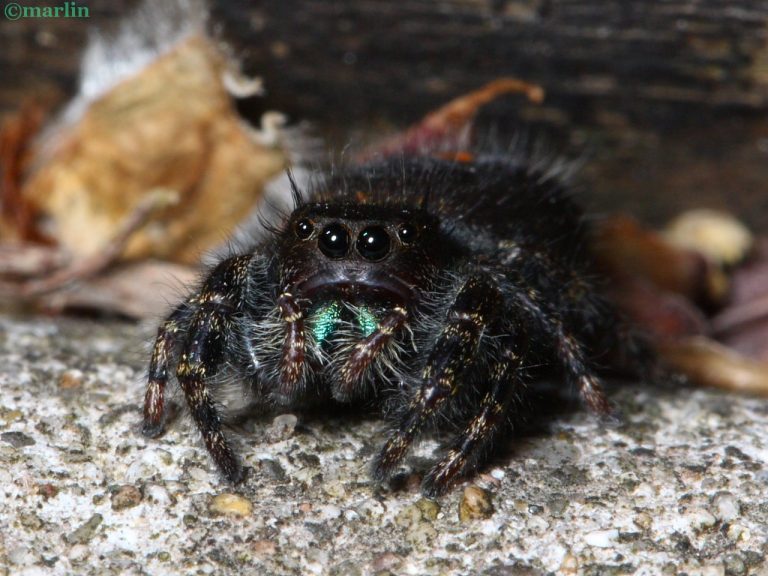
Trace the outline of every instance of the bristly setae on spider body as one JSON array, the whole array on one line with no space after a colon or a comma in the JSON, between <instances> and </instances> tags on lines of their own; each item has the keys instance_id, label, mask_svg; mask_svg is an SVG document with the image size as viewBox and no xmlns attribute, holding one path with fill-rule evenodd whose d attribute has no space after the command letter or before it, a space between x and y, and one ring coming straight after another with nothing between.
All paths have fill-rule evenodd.
<instances>
[{"instance_id":1,"label":"bristly setae on spider body","mask_svg":"<svg viewBox=\"0 0 768 576\"><path fill-rule=\"evenodd\" d=\"M619 332L613 310L595 288L588 265L587 232L579 208L557 177L535 168L526 159L488 154L464 163L425 157L377 161L325 179L304 197L295 189L296 208L265 241L246 253L223 260L159 328L151 360L144 409L143 433L153 438L163 432L166 385L175 375L214 463L232 483L244 478L240 461L224 434L217 393L222 381L236 379L253 402L275 408L299 408L315 402L366 402L375 404L394 425L372 465L374 481L385 481L396 471L413 441L429 425L458 428L454 442L423 480L423 493L434 497L482 463L493 443L506 433L512 411L523 394L533 366L552 365L579 391L584 403L597 414L611 411L594 370L595 355Z\"/></svg>"}]
</instances>

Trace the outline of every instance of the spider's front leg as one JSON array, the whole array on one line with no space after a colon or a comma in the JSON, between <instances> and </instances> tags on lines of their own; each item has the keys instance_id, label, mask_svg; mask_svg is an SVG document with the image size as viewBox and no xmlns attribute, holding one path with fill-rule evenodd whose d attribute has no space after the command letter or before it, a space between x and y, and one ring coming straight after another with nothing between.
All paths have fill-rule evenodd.
<instances>
[{"instance_id":1,"label":"spider's front leg","mask_svg":"<svg viewBox=\"0 0 768 576\"><path fill-rule=\"evenodd\" d=\"M373 478L379 483L389 478L426 422L432 418L462 383L462 377L467 367L471 365L484 331L493 312L501 303L501 297L495 282L485 274L471 275L461 288L448 312L444 325L430 353L421 376L421 386L399 423L398 429L392 434L373 463Z\"/></svg>"},{"instance_id":2,"label":"spider's front leg","mask_svg":"<svg viewBox=\"0 0 768 576\"><path fill-rule=\"evenodd\" d=\"M288 399L293 398L298 394L303 372L305 368L306 342L304 313L296 299L290 291L286 290L277 298L277 304L282 318L285 323L285 334L279 368L279 393L282 398Z\"/></svg>"},{"instance_id":3,"label":"spider's front leg","mask_svg":"<svg viewBox=\"0 0 768 576\"><path fill-rule=\"evenodd\" d=\"M176 374L195 422L202 435L206 447L218 467L230 482L237 483L243 479L243 472L238 459L222 431L221 418L206 386L206 381L215 376L221 364L230 339L234 337L234 316L240 311L243 294L247 287L252 257L247 255L230 258L218 265L211 274L194 300L196 307L188 327L187 337L182 347Z\"/></svg>"},{"instance_id":4,"label":"spider's front leg","mask_svg":"<svg viewBox=\"0 0 768 576\"><path fill-rule=\"evenodd\" d=\"M341 370L338 384L333 388L333 397L340 401L347 400L352 394L356 385L360 383L366 371L392 340L400 329L404 327L408 318L407 310L400 306L395 306L381 321L376 329L365 338L356 344Z\"/></svg>"},{"instance_id":5,"label":"spider's front leg","mask_svg":"<svg viewBox=\"0 0 768 576\"><path fill-rule=\"evenodd\" d=\"M159 327L153 349L148 372L148 383L145 395L144 403L142 431L143 435L150 438L157 438L164 431L165 409L165 390L168 378L169 363L179 343L179 331L191 314L190 305L186 302L177 307Z\"/></svg>"},{"instance_id":6,"label":"spider's front leg","mask_svg":"<svg viewBox=\"0 0 768 576\"><path fill-rule=\"evenodd\" d=\"M489 374L491 389L482 400L479 413L470 422L462 433L457 437L448 453L431 469L422 482L422 490L426 496L434 498L445 492L457 478L474 467L485 453L487 448L505 426L508 412L511 404L523 392L524 382L520 369L521 357L515 351L513 342L509 341L503 345L499 360L493 364Z\"/></svg>"}]
</instances>

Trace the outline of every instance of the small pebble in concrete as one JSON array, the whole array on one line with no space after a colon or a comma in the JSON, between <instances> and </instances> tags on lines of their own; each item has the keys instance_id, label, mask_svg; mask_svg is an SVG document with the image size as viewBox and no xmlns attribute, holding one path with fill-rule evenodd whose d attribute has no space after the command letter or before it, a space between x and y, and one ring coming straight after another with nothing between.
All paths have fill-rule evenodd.
<instances>
[{"instance_id":1,"label":"small pebble in concrete","mask_svg":"<svg viewBox=\"0 0 768 576\"><path fill-rule=\"evenodd\" d=\"M617 541L619 537L619 533L618 529L609 529L605 530L599 530L588 532L584 538L585 543L593 547L606 548L612 547Z\"/></svg>"},{"instance_id":2,"label":"small pebble in concrete","mask_svg":"<svg viewBox=\"0 0 768 576\"><path fill-rule=\"evenodd\" d=\"M35 562L35 557L29 547L24 545L20 545L9 549L7 553L7 558L10 563L20 566L29 565ZM8 575L8 572L3 573Z\"/></svg>"},{"instance_id":3,"label":"small pebble in concrete","mask_svg":"<svg viewBox=\"0 0 768 576\"><path fill-rule=\"evenodd\" d=\"M111 495L111 503L112 509L117 511L133 507L139 504L142 499L142 495L139 489L131 485L124 485L117 488Z\"/></svg>"},{"instance_id":4,"label":"small pebble in concrete","mask_svg":"<svg viewBox=\"0 0 768 576\"><path fill-rule=\"evenodd\" d=\"M86 559L89 555L89 546L82 544L75 544L70 550L68 556L69 560L75 562L80 562Z\"/></svg>"},{"instance_id":5,"label":"small pebble in concrete","mask_svg":"<svg viewBox=\"0 0 768 576\"><path fill-rule=\"evenodd\" d=\"M251 515L253 508L252 503L247 499L238 495L227 493L223 493L213 498L209 505L209 510L214 513L219 514L241 516L247 516Z\"/></svg>"},{"instance_id":6,"label":"small pebble in concrete","mask_svg":"<svg viewBox=\"0 0 768 576\"><path fill-rule=\"evenodd\" d=\"M81 387L83 383L83 373L79 370L74 369L63 372L59 378L58 384L60 389L67 390L73 390Z\"/></svg>"},{"instance_id":7,"label":"small pebble in concrete","mask_svg":"<svg viewBox=\"0 0 768 576\"><path fill-rule=\"evenodd\" d=\"M167 507L175 503L175 499L166 488L157 484L150 484L145 487L144 492L146 499L150 502L165 507Z\"/></svg>"},{"instance_id":8,"label":"small pebble in concrete","mask_svg":"<svg viewBox=\"0 0 768 576\"><path fill-rule=\"evenodd\" d=\"M371 563L371 568L374 573L377 573L385 571L393 571L403 563L403 557L392 552L386 552L378 556L374 557Z\"/></svg>"},{"instance_id":9,"label":"small pebble in concrete","mask_svg":"<svg viewBox=\"0 0 768 576\"><path fill-rule=\"evenodd\" d=\"M578 574L578 560L574 555L569 552L564 556L559 569L561 574Z\"/></svg>"},{"instance_id":10,"label":"small pebble in concrete","mask_svg":"<svg viewBox=\"0 0 768 576\"><path fill-rule=\"evenodd\" d=\"M478 519L486 519L492 516L494 511L491 500L491 496L489 492L477 486L473 485L466 488L463 493L459 506L459 519L463 522Z\"/></svg>"},{"instance_id":11,"label":"small pebble in concrete","mask_svg":"<svg viewBox=\"0 0 768 576\"><path fill-rule=\"evenodd\" d=\"M717 520L713 514L704 509L694 509L686 513L684 517L690 526L695 531L700 532L711 528L716 524Z\"/></svg>"},{"instance_id":12,"label":"small pebble in concrete","mask_svg":"<svg viewBox=\"0 0 768 576\"><path fill-rule=\"evenodd\" d=\"M8 444L15 448L21 448L34 445L35 444L35 440L22 432L14 431L12 432L5 432L0 435L0 440Z\"/></svg>"},{"instance_id":13,"label":"small pebble in concrete","mask_svg":"<svg viewBox=\"0 0 768 576\"><path fill-rule=\"evenodd\" d=\"M751 537L750 531L743 526L737 523L733 523L728 526L727 535L728 539L734 542L741 541L748 541ZM768 573L765 575L768 576Z\"/></svg>"},{"instance_id":14,"label":"small pebble in concrete","mask_svg":"<svg viewBox=\"0 0 768 576\"><path fill-rule=\"evenodd\" d=\"M739 516L740 512L740 506L736 497L731 492L720 492L713 497L714 514L717 519L723 522L730 522Z\"/></svg>"},{"instance_id":15,"label":"small pebble in concrete","mask_svg":"<svg viewBox=\"0 0 768 576\"><path fill-rule=\"evenodd\" d=\"M743 559L740 555L736 553L725 555L724 562L725 574L728 576L744 576L747 572L747 568Z\"/></svg>"},{"instance_id":16,"label":"small pebble in concrete","mask_svg":"<svg viewBox=\"0 0 768 576\"><path fill-rule=\"evenodd\" d=\"M37 484L36 493L41 496L46 500L55 497L58 493L58 489L55 485L48 483Z\"/></svg>"},{"instance_id":17,"label":"small pebble in concrete","mask_svg":"<svg viewBox=\"0 0 768 576\"><path fill-rule=\"evenodd\" d=\"M71 544L86 544L92 539L103 520L102 514L95 513L88 520L73 532L65 536L66 541Z\"/></svg>"},{"instance_id":18,"label":"small pebble in concrete","mask_svg":"<svg viewBox=\"0 0 768 576\"><path fill-rule=\"evenodd\" d=\"M398 513L395 519L395 523L404 528L406 540L418 549L424 549L429 547L432 540L437 536L437 532L428 517L429 513L425 514L419 504L415 503L404 508Z\"/></svg>"},{"instance_id":19,"label":"small pebble in concrete","mask_svg":"<svg viewBox=\"0 0 768 576\"><path fill-rule=\"evenodd\" d=\"M416 502L417 509L418 507L421 512L423 518L427 520L432 521L436 520L438 515L440 511L440 507L438 503L432 500L423 498Z\"/></svg>"},{"instance_id":20,"label":"small pebble in concrete","mask_svg":"<svg viewBox=\"0 0 768 576\"><path fill-rule=\"evenodd\" d=\"M277 546L275 542L271 540L261 539L262 540L257 540L252 543L251 547L254 553L259 556L271 556L277 552Z\"/></svg>"},{"instance_id":21,"label":"small pebble in concrete","mask_svg":"<svg viewBox=\"0 0 768 576\"><path fill-rule=\"evenodd\" d=\"M273 443L290 438L294 433L298 420L296 415L288 413L290 414L282 414L275 417L266 432L268 440Z\"/></svg>"},{"instance_id":22,"label":"small pebble in concrete","mask_svg":"<svg viewBox=\"0 0 768 576\"><path fill-rule=\"evenodd\" d=\"M651 515L645 512L640 512L634 517L633 522L637 527L646 530L650 529L653 523L653 519Z\"/></svg>"},{"instance_id":23,"label":"small pebble in concrete","mask_svg":"<svg viewBox=\"0 0 768 576\"><path fill-rule=\"evenodd\" d=\"M43 527L44 523L37 515L32 512L22 512L19 516L19 521L21 525L29 529L34 531L39 530Z\"/></svg>"}]
</instances>

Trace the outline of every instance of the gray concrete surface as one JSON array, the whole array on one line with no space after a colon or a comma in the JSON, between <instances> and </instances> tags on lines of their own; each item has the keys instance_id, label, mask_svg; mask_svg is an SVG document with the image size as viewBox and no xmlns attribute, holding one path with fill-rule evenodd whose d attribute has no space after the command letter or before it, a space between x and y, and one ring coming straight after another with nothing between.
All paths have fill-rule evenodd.
<instances>
[{"instance_id":1,"label":"gray concrete surface","mask_svg":"<svg viewBox=\"0 0 768 576\"><path fill-rule=\"evenodd\" d=\"M768 401L711 391L649 388L637 385L611 387L611 396L624 412L623 424L607 428L582 411L569 411L541 424L536 433L526 435L482 474L435 503L422 500L410 481L397 493L373 494L365 472L369 457L381 440L380 422L372 418L313 418L294 428L292 417L257 419L245 423L240 437L246 462L253 470L245 486L234 489L219 481L194 432L182 422L158 440L147 441L137 433L146 347L153 328L114 322L5 318L0 326L0 574L505 574L768 575ZM460 503L469 484L487 491L493 510L460 519ZM438 444L430 440L421 443L409 463L421 471Z\"/></svg>"}]
</instances>

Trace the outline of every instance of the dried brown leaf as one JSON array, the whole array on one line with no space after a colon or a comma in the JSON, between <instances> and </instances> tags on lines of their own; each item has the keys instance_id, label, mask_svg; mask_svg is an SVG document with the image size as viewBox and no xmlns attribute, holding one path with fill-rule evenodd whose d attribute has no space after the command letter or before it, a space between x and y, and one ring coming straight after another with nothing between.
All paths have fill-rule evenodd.
<instances>
[{"instance_id":1,"label":"dried brown leaf","mask_svg":"<svg viewBox=\"0 0 768 576\"><path fill-rule=\"evenodd\" d=\"M193 267L161 261L146 260L140 262L124 264L89 280L79 283L76 289L58 292L47 297L41 301L42 307L52 312L83 311L105 313L135 319L160 318L167 313L172 303L178 301L184 290L193 285L199 274L199 270Z\"/></svg>"},{"instance_id":2,"label":"dried brown leaf","mask_svg":"<svg viewBox=\"0 0 768 576\"><path fill-rule=\"evenodd\" d=\"M708 261L704 256L691 250L674 246L657 233L643 228L637 221L627 216L615 216L598 224L595 235L594 250L599 267L608 275L618 281L633 277L643 279L661 291L678 294L695 303L709 307L724 300L728 290L728 280L721 269Z\"/></svg>"},{"instance_id":3,"label":"dried brown leaf","mask_svg":"<svg viewBox=\"0 0 768 576\"><path fill-rule=\"evenodd\" d=\"M31 142L38 132L44 120L43 108L29 101L20 107L18 112L4 119L0 127L0 222L0 241L14 241L43 240L41 234L35 229L33 215L33 205L21 195L22 177L29 160Z\"/></svg>"},{"instance_id":4,"label":"dried brown leaf","mask_svg":"<svg viewBox=\"0 0 768 576\"><path fill-rule=\"evenodd\" d=\"M254 207L265 184L283 169L287 158L281 149L260 142L243 126L222 79L227 65L213 41L198 35L182 41L135 76L123 81L91 104L74 124L64 126L37 149L36 169L23 184L23 198L39 207L38 223L77 258L99 253L110 241L116 228L150 191L160 188L176 191L180 198L178 205L163 212L153 224L131 237L123 257L127 259L154 257L189 263L197 262L202 251L220 243Z\"/></svg>"},{"instance_id":5,"label":"dried brown leaf","mask_svg":"<svg viewBox=\"0 0 768 576\"><path fill-rule=\"evenodd\" d=\"M693 337L665 343L658 348L663 359L669 366L682 372L695 383L727 390L764 395L768 395L768 363L752 360L719 343L704 337Z\"/></svg>"}]
</instances>

